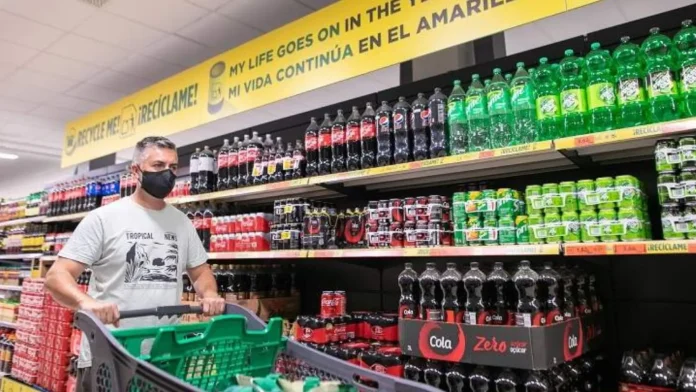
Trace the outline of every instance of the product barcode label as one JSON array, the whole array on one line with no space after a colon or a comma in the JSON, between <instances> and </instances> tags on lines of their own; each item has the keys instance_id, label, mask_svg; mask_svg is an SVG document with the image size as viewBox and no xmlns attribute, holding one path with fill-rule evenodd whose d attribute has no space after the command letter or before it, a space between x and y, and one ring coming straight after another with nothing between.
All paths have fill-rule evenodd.
<instances>
[{"instance_id":1,"label":"product barcode label","mask_svg":"<svg viewBox=\"0 0 696 392\"><path fill-rule=\"evenodd\" d=\"M531 319L531 315L526 313L516 313L515 318L516 316L516 325L518 326L531 327L532 325Z\"/></svg>"},{"instance_id":2,"label":"product barcode label","mask_svg":"<svg viewBox=\"0 0 696 392\"><path fill-rule=\"evenodd\" d=\"M465 324L474 325L476 325L477 321L477 319L476 312L466 312L465 315Z\"/></svg>"},{"instance_id":3,"label":"product barcode label","mask_svg":"<svg viewBox=\"0 0 696 392\"><path fill-rule=\"evenodd\" d=\"M668 187L668 192L671 198L678 199L684 198L686 195L685 189L684 187L677 184L673 184L675 185Z\"/></svg>"},{"instance_id":4,"label":"product barcode label","mask_svg":"<svg viewBox=\"0 0 696 392\"><path fill-rule=\"evenodd\" d=\"M199 157L198 162L198 171L206 171L213 172L214 168L214 159L211 157Z\"/></svg>"}]
</instances>

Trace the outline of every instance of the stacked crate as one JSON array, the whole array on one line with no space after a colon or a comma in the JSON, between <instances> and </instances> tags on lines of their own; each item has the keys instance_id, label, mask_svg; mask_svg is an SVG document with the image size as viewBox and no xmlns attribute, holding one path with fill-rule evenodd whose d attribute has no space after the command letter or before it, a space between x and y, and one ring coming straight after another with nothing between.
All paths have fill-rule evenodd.
<instances>
[{"instance_id":1,"label":"stacked crate","mask_svg":"<svg viewBox=\"0 0 696 392\"><path fill-rule=\"evenodd\" d=\"M36 383L41 365L40 353L42 341L41 330L45 296L43 279L25 279L23 283L18 314L15 350L13 358L11 375L15 378L29 384Z\"/></svg>"}]
</instances>

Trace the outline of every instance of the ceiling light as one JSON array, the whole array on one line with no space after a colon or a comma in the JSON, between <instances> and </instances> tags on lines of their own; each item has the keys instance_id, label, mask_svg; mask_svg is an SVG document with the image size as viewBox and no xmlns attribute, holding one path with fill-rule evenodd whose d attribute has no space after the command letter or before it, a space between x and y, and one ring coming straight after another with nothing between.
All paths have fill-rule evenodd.
<instances>
[{"instance_id":1,"label":"ceiling light","mask_svg":"<svg viewBox=\"0 0 696 392\"><path fill-rule=\"evenodd\" d=\"M0 151L0 159L13 160L14 160L18 159L18 155L9 153L1 153Z\"/></svg>"}]
</instances>

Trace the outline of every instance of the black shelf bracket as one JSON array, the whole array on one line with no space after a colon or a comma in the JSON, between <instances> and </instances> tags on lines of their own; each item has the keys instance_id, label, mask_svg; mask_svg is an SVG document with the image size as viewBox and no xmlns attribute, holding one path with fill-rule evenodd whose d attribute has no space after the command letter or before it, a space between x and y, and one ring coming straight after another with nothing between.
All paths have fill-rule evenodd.
<instances>
[{"instance_id":1,"label":"black shelf bracket","mask_svg":"<svg viewBox=\"0 0 696 392\"><path fill-rule=\"evenodd\" d=\"M579 168L586 169L595 168L599 166L597 162L596 162L589 156L580 156L576 150L560 149L562 150L558 150L561 154L569 160Z\"/></svg>"},{"instance_id":2,"label":"black shelf bracket","mask_svg":"<svg viewBox=\"0 0 696 392\"><path fill-rule=\"evenodd\" d=\"M335 183L331 184L327 183L321 183L317 185L323 188L340 194L348 197L354 200L365 200L370 197L371 192L366 191L368 190L363 186L347 187L340 183Z\"/></svg>"}]
</instances>

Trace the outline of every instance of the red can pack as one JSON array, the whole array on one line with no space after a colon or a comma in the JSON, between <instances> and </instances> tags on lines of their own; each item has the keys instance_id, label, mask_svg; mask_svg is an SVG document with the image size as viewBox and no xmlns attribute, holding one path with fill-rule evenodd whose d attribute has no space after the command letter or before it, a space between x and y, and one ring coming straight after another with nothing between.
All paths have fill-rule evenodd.
<instances>
[{"instance_id":1,"label":"red can pack","mask_svg":"<svg viewBox=\"0 0 696 392\"><path fill-rule=\"evenodd\" d=\"M371 338L378 341L395 342L399 342L398 333L398 314L376 314L372 317L369 320L371 334Z\"/></svg>"}]
</instances>

